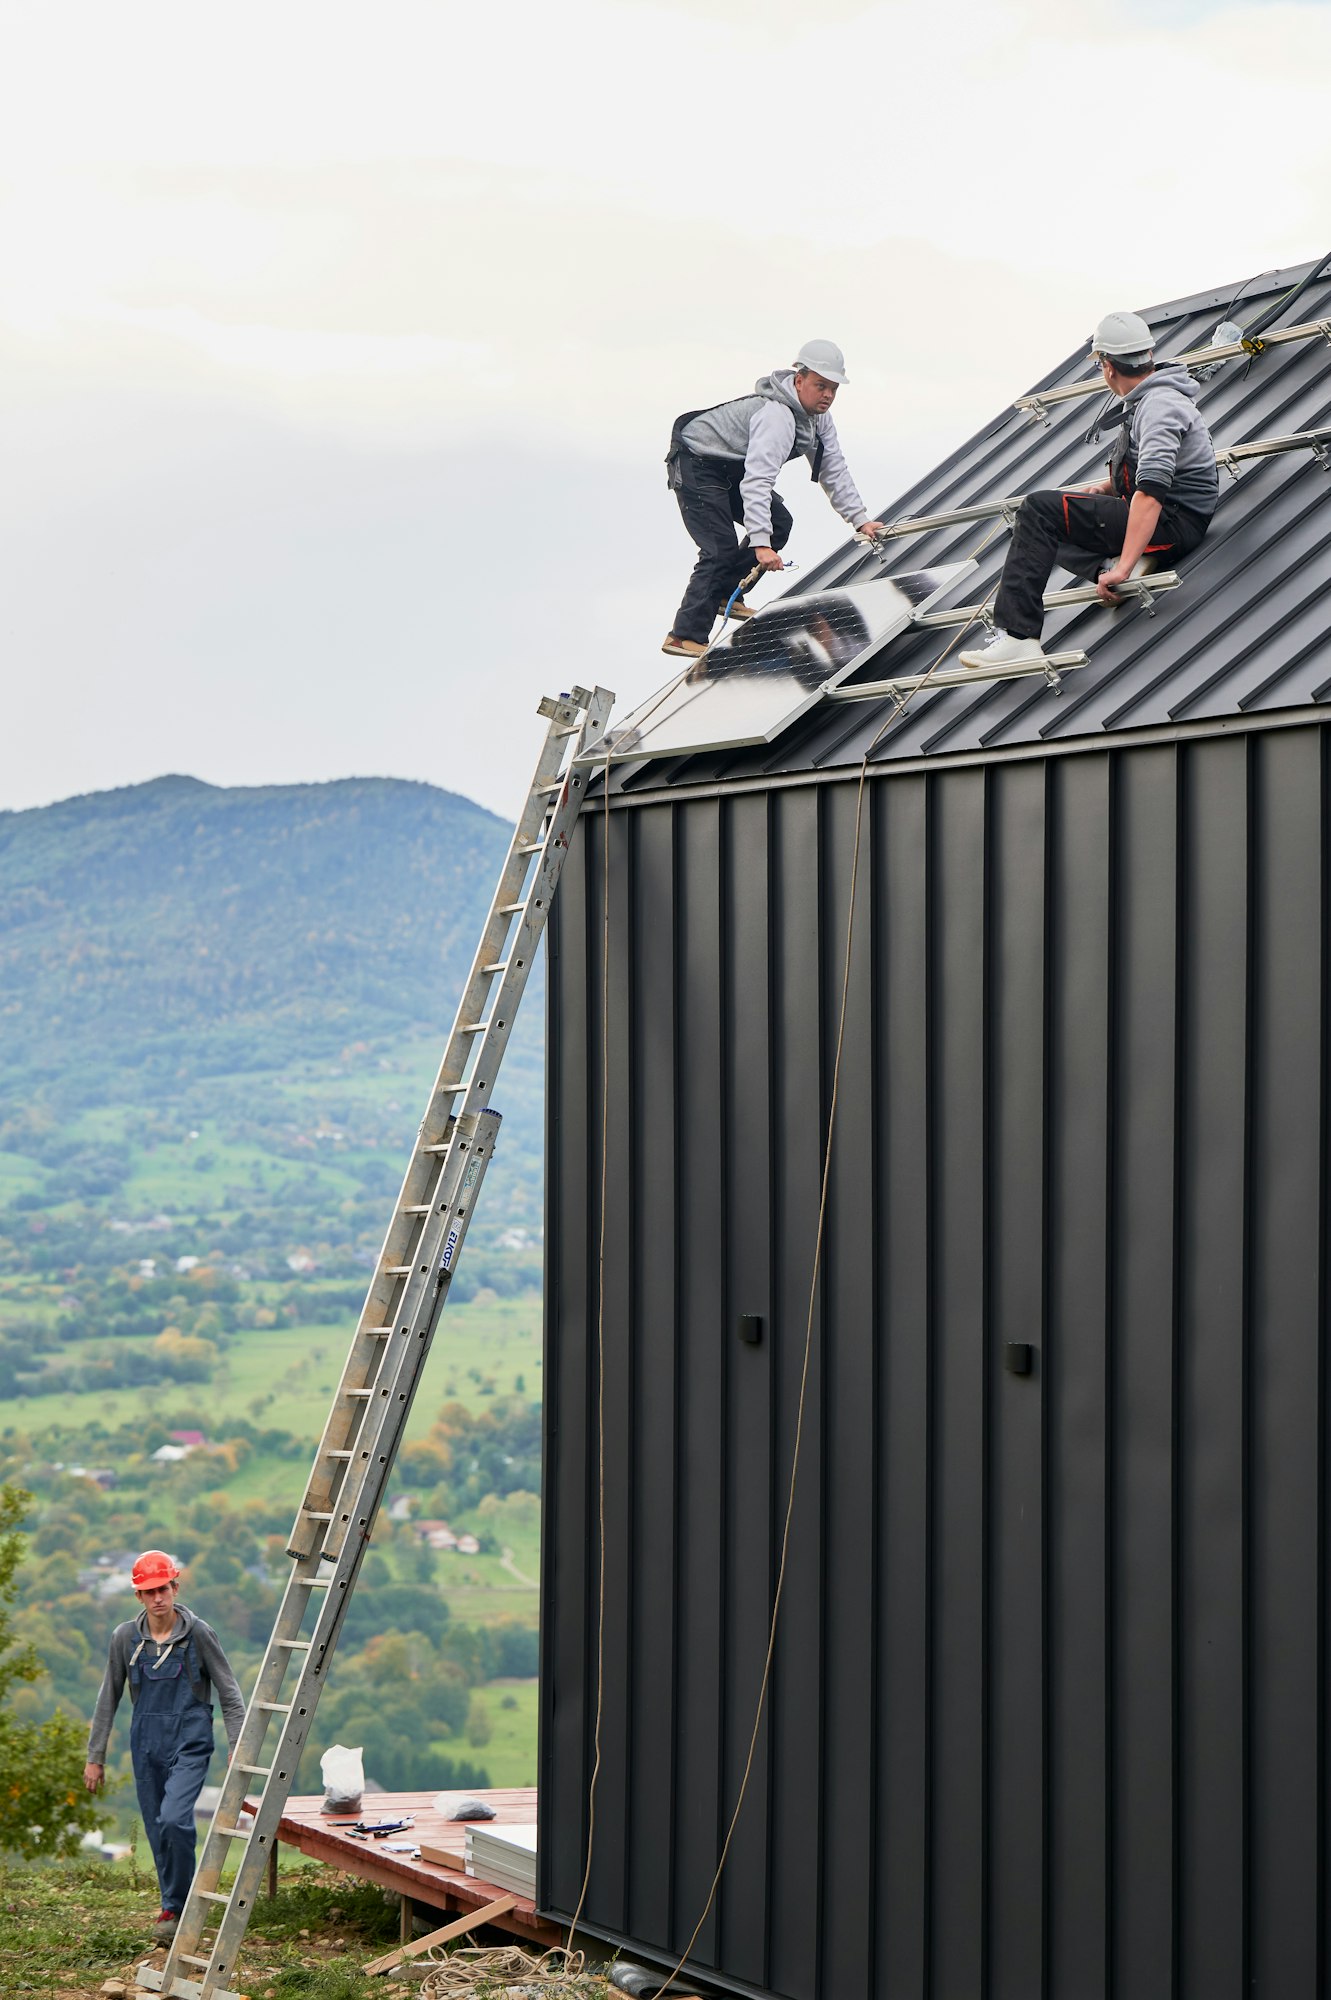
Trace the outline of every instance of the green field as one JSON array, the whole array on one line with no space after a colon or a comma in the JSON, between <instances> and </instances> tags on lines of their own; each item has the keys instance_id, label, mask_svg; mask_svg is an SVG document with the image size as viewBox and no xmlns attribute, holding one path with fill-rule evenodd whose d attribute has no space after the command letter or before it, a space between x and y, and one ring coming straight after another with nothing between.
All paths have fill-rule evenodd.
<instances>
[{"instance_id":1,"label":"green field","mask_svg":"<svg viewBox=\"0 0 1331 2000\"><path fill-rule=\"evenodd\" d=\"M480 1697L492 1734L473 1753L486 1764L493 1786L500 1787L536 1786L537 1780L536 1757L538 1684L535 1680L497 1679L487 1684ZM438 1747L453 1748L447 1741Z\"/></svg>"},{"instance_id":2,"label":"green field","mask_svg":"<svg viewBox=\"0 0 1331 2000\"><path fill-rule=\"evenodd\" d=\"M242 1417L307 1437L313 1451L334 1392L354 1328L351 1316L337 1322L243 1330L234 1335L207 1388L169 1384L153 1396L154 1413L170 1428L198 1428L223 1437L227 1417ZM453 1400L480 1409L490 1396L519 1394L539 1403L542 1365L539 1300L530 1295L516 1300L481 1300L450 1306L442 1316L406 1434L409 1439L424 1436L439 1404ZM10 1401L0 1406L0 1429L13 1423L35 1439L50 1431L75 1432L93 1423L110 1428L132 1421L144 1409L143 1391L129 1388L90 1395L70 1393ZM28 1312L41 1308L35 1289L16 1286L0 1293L0 1325L6 1308ZM114 1343L94 1338L79 1344L80 1355L104 1355ZM120 1341L114 1348L148 1347L149 1342Z\"/></svg>"},{"instance_id":3,"label":"green field","mask_svg":"<svg viewBox=\"0 0 1331 2000\"><path fill-rule=\"evenodd\" d=\"M489 813L429 786L374 780L228 791L175 777L0 818L0 927L6 950L5 1034L0 1039L0 1477L31 1492L15 1589L16 1628L47 1663L48 1677L15 1698L32 1718L57 1704L82 1719L95 1701L109 1629L134 1607L118 1585L129 1554L151 1544L175 1550L186 1564L186 1600L221 1633L244 1687L253 1678L288 1570L284 1547L431 1087L510 829ZM524 1681L492 1697L489 1682L534 1672L538 1613L543 961L539 961L494 1095L504 1128L324 1694L327 1726L341 1713L363 1728L385 1775L413 1758L525 1779L534 1767L535 1698ZM482 1545L468 1557L413 1532L406 1508ZM172 1431L201 1431L209 1444L176 1463L154 1459ZM113 1809L132 1826L129 1794Z\"/></svg>"}]
</instances>

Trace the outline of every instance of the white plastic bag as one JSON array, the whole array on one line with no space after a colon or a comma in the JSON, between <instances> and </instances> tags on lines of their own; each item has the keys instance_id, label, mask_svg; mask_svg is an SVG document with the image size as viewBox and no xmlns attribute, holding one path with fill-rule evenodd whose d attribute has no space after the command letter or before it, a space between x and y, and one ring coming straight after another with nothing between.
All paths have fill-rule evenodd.
<instances>
[{"instance_id":1,"label":"white plastic bag","mask_svg":"<svg viewBox=\"0 0 1331 2000\"><path fill-rule=\"evenodd\" d=\"M320 1811L331 1814L357 1813L361 1808L364 1785L362 1750L359 1746L351 1748L336 1743L324 1752L319 1761L326 1794Z\"/></svg>"},{"instance_id":2,"label":"white plastic bag","mask_svg":"<svg viewBox=\"0 0 1331 2000\"><path fill-rule=\"evenodd\" d=\"M453 1792L440 1792L434 1799L433 1810L443 1818L453 1821L474 1821L494 1819L496 1815L493 1809L483 1800L468 1794Z\"/></svg>"}]
</instances>

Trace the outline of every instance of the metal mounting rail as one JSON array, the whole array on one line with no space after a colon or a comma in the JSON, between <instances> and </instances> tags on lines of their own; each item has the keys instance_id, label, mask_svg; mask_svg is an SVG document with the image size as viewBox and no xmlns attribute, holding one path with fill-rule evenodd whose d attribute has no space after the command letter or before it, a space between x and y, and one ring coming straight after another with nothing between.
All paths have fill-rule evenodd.
<instances>
[{"instance_id":1,"label":"metal mounting rail","mask_svg":"<svg viewBox=\"0 0 1331 2000\"><path fill-rule=\"evenodd\" d=\"M1088 666L1090 657L1083 650L1045 655L1041 660L988 669L957 668L851 686L824 687L819 691L826 700L846 702L889 699L902 705L905 698L922 692L984 685L1018 679L1043 677L1055 691L1059 691L1061 673Z\"/></svg>"},{"instance_id":2,"label":"metal mounting rail","mask_svg":"<svg viewBox=\"0 0 1331 2000\"><path fill-rule=\"evenodd\" d=\"M519 818L290 1540L293 1565L191 1888L164 1966L140 1965L136 1983L180 2000L240 2000L232 1985L238 1954L396 1453L501 1123L488 1101L545 924L588 779L576 762L602 739L614 697L598 687L544 700L538 711L550 724L525 806ZM240 1860L229 1893L220 1893L221 1873L235 1843ZM246 1789L256 1776L264 1780L250 1800Z\"/></svg>"},{"instance_id":3,"label":"metal mounting rail","mask_svg":"<svg viewBox=\"0 0 1331 2000\"><path fill-rule=\"evenodd\" d=\"M1264 439L1216 450L1216 462L1237 477L1236 467L1242 462L1298 450L1310 450L1323 470L1331 471L1331 426Z\"/></svg>"},{"instance_id":4,"label":"metal mounting rail","mask_svg":"<svg viewBox=\"0 0 1331 2000\"><path fill-rule=\"evenodd\" d=\"M1019 494L887 524L872 547L890 538L899 538L1001 516L1012 524L1026 497ZM1309 450L1325 469L1331 469L1331 426L1215 449L1217 464L1232 470L1235 463L1300 450Z\"/></svg>"},{"instance_id":5,"label":"metal mounting rail","mask_svg":"<svg viewBox=\"0 0 1331 2000\"><path fill-rule=\"evenodd\" d=\"M1309 339L1320 335L1331 342L1331 319L1320 319L1260 335L1249 347L1241 342L1198 348L1168 358L1186 365L1219 363L1237 359L1250 359L1265 348ZM1046 423L1048 409L1057 404L1105 393L1103 382L1098 377L1090 381L1043 391L1016 399L1012 407Z\"/></svg>"},{"instance_id":6,"label":"metal mounting rail","mask_svg":"<svg viewBox=\"0 0 1331 2000\"><path fill-rule=\"evenodd\" d=\"M994 518L1001 515L1013 521L1024 500L1025 495L1016 495L929 515L907 518L884 526L876 542L927 532L937 528Z\"/></svg>"},{"instance_id":7,"label":"metal mounting rail","mask_svg":"<svg viewBox=\"0 0 1331 2000\"><path fill-rule=\"evenodd\" d=\"M1179 588L1182 580L1175 571L1159 571L1128 580L1115 586L1118 596L1125 601L1135 599L1149 615L1154 616L1153 595ZM972 622L993 625L992 611L983 604L917 614L912 621L912 627L942 628L967 625ZM1043 597L1044 609L1049 610L1102 602L1095 584L1087 584L1045 593Z\"/></svg>"}]
</instances>

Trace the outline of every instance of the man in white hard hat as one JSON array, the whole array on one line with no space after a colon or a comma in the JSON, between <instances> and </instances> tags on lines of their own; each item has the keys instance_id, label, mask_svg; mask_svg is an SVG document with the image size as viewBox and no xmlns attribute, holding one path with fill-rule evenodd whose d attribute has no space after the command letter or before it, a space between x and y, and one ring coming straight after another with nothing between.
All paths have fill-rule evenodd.
<instances>
[{"instance_id":1,"label":"man in white hard hat","mask_svg":"<svg viewBox=\"0 0 1331 2000\"><path fill-rule=\"evenodd\" d=\"M780 553L791 531L791 515L773 486L784 463L803 455L837 512L863 535L875 537L883 525L871 518L851 478L829 410L846 377L843 351L829 340L805 342L792 366L759 379L752 394L700 411L688 411L676 420L667 457L668 483L676 495L685 527L700 552L662 651L694 659L705 653L713 623L745 575L755 567L776 572L784 567ZM731 608L730 617L750 617L751 610L739 597ZM743 536L737 541L735 524L742 524Z\"/></svg>"},{"instance_id":2,"label":"man in white hard hat","mask_svg":"<svg viewBox=\"0 0 1331 2000\"><path fill-rule=\"evenodd\" d=\"M982 670L1042 661L1043 593L1056 563L1096 577L1098 593L1109 605L1119 601L1114 588L1139 571L1145 557L1183 558L1202 541L1218 502L1219 484L1213 443L1197 405L1199 385L1181 362L1154 361L1154 337L1146 321L1134 312L1114 311L1101 321L1092 338L1092 354L1112 395L1120 399L1120 433L1109 462L1109 478L1093 486L1072 490L1041 490L1026 495L1018 513L994 608L996 635L986 648L959 654L961 666Z\"/></svg>"}]
</instances>

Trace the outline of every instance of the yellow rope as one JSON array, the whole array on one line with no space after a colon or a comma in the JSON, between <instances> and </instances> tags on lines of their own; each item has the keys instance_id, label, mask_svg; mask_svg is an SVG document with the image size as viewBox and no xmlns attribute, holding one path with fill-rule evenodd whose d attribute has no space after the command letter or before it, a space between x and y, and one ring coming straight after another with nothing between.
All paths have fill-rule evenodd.
<instances>
[{"instance_id":1,"label":"yellow rope","mask_svg":"<svg viewBox=\"0 0 1331 2000\"><path fill-rule=\"evenodd\" d=\"M740 1786L705 1905L684 1951L652 1998L660 2000L686 1963L712 1909L749 1784L767 1698L786 1574L801 1452L821 1262L849 992L863 820L863 802L870 759L879 742L956 647L994 594L995 585L966 626L960 627L922 679L921 686L885 720L863 756L858 784L843 973L828 1123L821 1172L820 1193L792 1459L777 1578L757 1707ZM607 1192L609 1083L610 802L609 797L610 756L606 754L604 780L603 929L602 944L602 1112L598 1279L598 1381L597 1410L598 1494L598 1589L597 1678L593 1765L588 1798L588 1840L584 1875L565 1950L565 1965L580 1972L585 1960L573 1951L573 1941L589 1887L595 1826L595 1796L600 1773L604 1678L605 1578L604 1293ZM974 560L1003 525L996 522L970 554Z\"/></svg>"},{"instance_id":2,"label":"yellow rope","mask_svg":"<svg viewBox=\"0 0 1331 2000\"><path fill-rule=\"evenodd\" d=\"M581 1955L573 1953L573 1941L588 1891L593 1855L596 1792L601 1768L601 1729L603 1712L606 1575L605 1534L605 1263L607 1215L609 1107L610 805L610 754L607 749L603 771L603 815L602 1070L601 1165L599 1199L597 1365L598 1537L598 1601L594 1762L589 1786L587 1846L584 1874L565 1949L571 1961L575 1955L581 1970Z\"/></svg>"}]
</instances>

